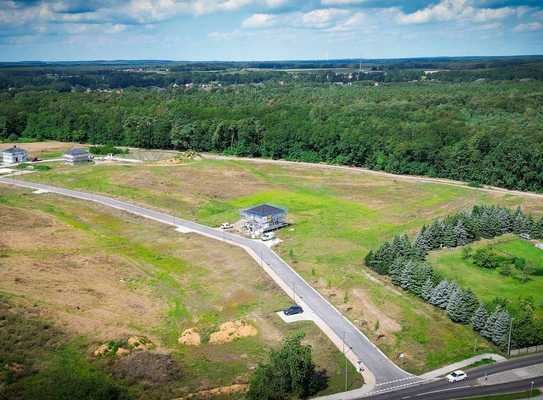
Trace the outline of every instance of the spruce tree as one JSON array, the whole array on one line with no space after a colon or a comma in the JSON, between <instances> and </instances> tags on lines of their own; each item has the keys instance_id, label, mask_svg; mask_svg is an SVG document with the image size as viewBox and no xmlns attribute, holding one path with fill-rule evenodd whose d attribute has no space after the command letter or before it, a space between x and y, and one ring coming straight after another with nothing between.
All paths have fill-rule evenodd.
<instances>
[{"instance_id":1,"label":"spruce tree","mask_svg":"<svg viewBox=\"0 0 543 400\"><path fill-rule=\"evenodd\" d=\"M410 291L420 297L422 297L423 289L424 285L427 280L433 276L433 271L431 267L427 264L417 263L414 269L413 279L411 281L409 288Z\"/></svg>"},{"instance_id":2,"label":"spruce tree","mask_svg":"<svg viewBox=\"0 0 543 400\"><path fill-rule=\"evenodd\" d=\"M469 243L468 233L467 232L461 220L459 221L458 221L454 228L455 244L457 246L463 246Z\"/></svg>"},{"instance_id":3,"label":"spruce tree","mask_svg":"<svg viewBox=\"0 0 543 400\"><path fill-rule=\"evenodd\" d=\"M429 232L425 225L422 229L421 231L420 231L415 240L414 244L417 248L422 249L425 255L430 249L431 251L431 247L428 236L428 232Z\"/></svg>"},{"instance_id":4,"label":"spruce tree","mask_svg":"<svg viewBox=\"0 0 543 400\"><path fill-rule=\"evenodd\" d=\"M434 288L434 283L432 278L428 278L423 285L423 286L421 290L421 296L424 300L428 302L432 296L432 292Z\"/></svg>"},{"instance_id":5,"label":"spruce tree","mask_svg":"<svg viewBox=\"0 0 543 400\"><path fill-rule=\"evenodd\" d=\"M474 330L478 332L481 332L485 327L489 316L484 304L480 303L471 320L471 324Z\"/></svg>"},{"instance_id":6,"label":"spruce tree","mask_svg":"<svg viewBox=\"0 0 543 400\"><path fill-rule=\"evenodd\" d=\"M432 291L429 302L434 305L441 308L446 309L450 293L449 290L450 283L446 280L442 280Z\"/></svg>"},{"instance_id":7,"label":"spruce tree","mask_svg":"<svg viewBox=\"0 0 543 400\"><path fill-rule=\"evenodd\" d=\"M464 316L463 314L462 322L466 324L470 323L473 316L478 307L479 302L476 296L470 288L462 291L462 299L464 311Z\"/></svg>"},{"instance_id":8,"label":"spruce tree","mask_svg":"<svg viewBox=\"0 0 543 400\"><path fill-rule=\"evenodd\" d=\"M543 217L537 221L534 225L534 238L537 239L543 239Z\"/></svg>"},{"instance_id":9,"label":"spruce tree","mask_svg":"<svg viewBox=\"0 0 543 400\"><path fill-rule=\"evenodd\" d=\"M452 248L456 246L456 239L454 227L453 225L443 223L443 231L442 242L443 246L447 247Z\"/></svg>"},{"instance_id":10,"label":"spruce tree","mask_svg":"<svg viewBox=\"0 0 543 400\"><path fill-rule=\"evenodd\" d=\"M392 282L396 285L401 285L401 280L402 274L405 264L405 260L402 258L397 258L391 265L389 269L389 275L391 279Z\"/></svg>"},{"instance_id":11,"label":"spruce tree","mask_svg":"<svg viewBox=\"0 0 543 400\"><path fill-rule=\"evenodd\" d=\"M510 325L511 320L509 314L506 310L501 310L497 315L495 324L494 325L494 329L492 335L492 341L499 346L503 348L507 345Z\"/></svg>"},{"instance_id":12,"label":"spruce tree","mask_svg":"<svg viewBox=\"0 0 543 400\"><path fill-rule=\"evenodd\" d=\"M501 312L501 307L497 306L495 310L488 317L484 327L481 331L481 335L486 338L492 340L492 339L494 335L495 326L496 322L499 312Z\"/></svg>"},{"instance_id":13,"label":"spruce tree","mask_svg":"<svg viewBox=\"0 0 543 400\"><path fill-rule=\"evenodd\" d=\"M463 304L462 299L462 289L458 288L452 292L450 296L447 304L446 311L450 319L454 322L463 322L464 312Z\"/></svg>"},{"instance_id":14,"label":"spruce tree","mask_svg":"<svg viewBox=\"0 0 543 400\"><path fill-rule=\"evenodd\" d=\"M511 216L509 210L504 208L500 208L498 212L498 218L500 223L501 233L504 234L512 231L512 223Z\"/></svg>"},{"instance_id":15,"label":"spruce tree","mask_svg":"<svg viewBox=\"0 0 543 400\"><path fill-rule=\"evenodd\" d=\"M414 279L415 267L415 263L414 265L413 261L409 260L405 265L402 271L400 279L400 286L405 290L409 290L409 292L411 287Z\"/></svg>"}]
</instances>

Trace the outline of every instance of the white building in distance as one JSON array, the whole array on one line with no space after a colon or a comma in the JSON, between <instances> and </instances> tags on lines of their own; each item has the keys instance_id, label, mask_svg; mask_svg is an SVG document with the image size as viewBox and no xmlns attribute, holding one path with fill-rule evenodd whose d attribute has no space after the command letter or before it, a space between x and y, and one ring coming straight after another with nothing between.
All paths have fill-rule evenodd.
<instances>
[{"instance_id":1,"label":"white building in distance","mask_svg":"<svg viewBox=\"0 0 543 400\"><path fill-rule=\"evenodd\" d=\"M27 151L23 149L16 146L11 147L13 148L9 148L2 151L2 160L4 164L13 164L25 162L27 161L28 155Z\"/></svg>"},{"instance_id":2,"label":"white building in distance","mask_svg":"<svg viewBox=\"0 0 543 400\"><path fill-rule=\"evenodd\" d=\"M63 158L66 163L72 164L85 162L89 162L91 161L91 157L88 150L85 148L72 148L65 153Z\"/></svg>"}]
</instances>

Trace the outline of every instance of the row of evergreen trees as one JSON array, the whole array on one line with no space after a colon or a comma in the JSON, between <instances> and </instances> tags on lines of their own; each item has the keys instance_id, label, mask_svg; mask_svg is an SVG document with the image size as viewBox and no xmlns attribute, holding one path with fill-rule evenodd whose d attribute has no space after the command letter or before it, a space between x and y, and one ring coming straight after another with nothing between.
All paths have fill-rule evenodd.
<instances>
[{"instance_id":1,"label":"row of evergreen trees","mask_svg":"<svg viewBox=\"0 0 543 400\"><path fill-rule=\"evenodd\" d=\"M473 329L502 348L507 347L512 316L502 303L486 305L479 300L472 290L459 287L457 283L444 279L425 262L427 252L434 249L462 246L482 238L491 238L507 233L524 234L534 238L543 238L543 218L536 221L529 215L524 214L520 208L514 211L502 207L482 205L473 207L469 212L461 212L436 221L428 226L424 226L412 242L406 235L397 236L374 251L370 251L365 259L366 265L381 274L390 276L393 283L418 296L431 304L444 310L452 321L471 325ZM543 339L542 335L520 335L512 338L512 342L518 347L536 344Z\"/></svg>"}]
</instances>

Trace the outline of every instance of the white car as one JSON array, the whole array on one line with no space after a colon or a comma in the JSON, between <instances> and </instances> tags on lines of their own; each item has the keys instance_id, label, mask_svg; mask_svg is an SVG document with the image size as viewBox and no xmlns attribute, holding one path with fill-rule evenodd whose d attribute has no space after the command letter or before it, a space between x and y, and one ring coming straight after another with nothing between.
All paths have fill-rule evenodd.
<instances>
[{"instance_id":1,"label":"white car","mask_svg":"<svg viewBox=\"0 0 543 400\"><path fill-rule=\"evenodd\" d=\"M266 232L268 233L264 233L261 235L261 239L262 241L266 241L273 240L275 238L275 234L272 232Z\"/></svg>"},{"instance_id":2,"label":"white car","mask_svg":"<svg viewBox=\"0 0 543 400\"><path fill-rule=\"evenodd\" d=\"M467 374L464 372L460 370L456 370L458 371L455 371L446 376L446 377L450 384L451 383L461 381L467 378Z\"/></svg>"},{"instance_id":3,"label":"white car","mask_svg":"<svg viewBox=\"0 0 543 400\"><path fill-rule=\"evenodd\" d=\"M229 223L226 222L226 223L221 224L220 227L221 230L228 230L233 228L233 225Z\"/></svg>"}]
</instances>

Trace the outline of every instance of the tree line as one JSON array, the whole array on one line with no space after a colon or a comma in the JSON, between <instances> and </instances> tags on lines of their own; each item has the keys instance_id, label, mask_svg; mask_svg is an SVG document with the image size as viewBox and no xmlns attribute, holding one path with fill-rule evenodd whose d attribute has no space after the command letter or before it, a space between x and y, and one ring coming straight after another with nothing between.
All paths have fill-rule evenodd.
<instances>
[{"instance_id":1,"label":"tree line","mask_svg":"<svg viewBox=\"0 0 543 400\"><path fill-rule=\"evenodd\" d=\"M194 89L154 91L147 89L129 90L119 93L63 93L56 91L0 91L0 140L16 140L22 137L37 140L45 139L154 148L222 152L230 154L360 166L394 173L436 176L523 190L543 191L543 83L536 82L448 84L427 82L412 84L388 84L378 87L359 85L347 86L323 85L318 83L230 87L207 91Z\"/></svg>"},{"instance_id":2,"label":"tree line","mask_svg":"<svg viewBox=\"0 0 543 400\"><path fill-rule=\"evenodd\" d=\"M497 298L486 304L479 300L470 288L462 288L456 282L445 279L425 261L428 252L435 249L462 246L483 238L488 239L507 233L513 233L539 239L543 239L543 217L536 221L531 215L527 215L518 207L514 212L501 206L474 206L469 212L460 212L435 221L431 224L422 228L412 242L406 235L397 236L374 251L370 251L365 258L365 265L380 274L389 276L393 283L414 294L431 304L444 310L450 319L455 322L469 325L477 332L503 349L507 348L509 340L509 329L512 322L511 345L519 348L543 343L543 320L536 318L534 314L535 305L532 298L520 299L516 304L507 299Z\"/></svg>"}]
</instances>

